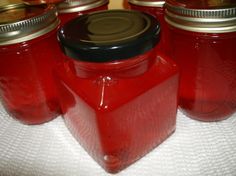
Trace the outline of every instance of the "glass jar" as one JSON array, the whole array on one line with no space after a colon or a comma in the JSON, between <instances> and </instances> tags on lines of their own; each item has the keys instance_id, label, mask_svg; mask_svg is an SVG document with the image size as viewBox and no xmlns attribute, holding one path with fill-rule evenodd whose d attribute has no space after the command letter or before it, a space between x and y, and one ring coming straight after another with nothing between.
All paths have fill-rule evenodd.
<instances>
[{"instance_id":1,"label":"glass jar","mask_svg":"<svg viewBox=\"0 0 236 176\"><path fill-rule=\"evenodd\" d=\"M96 11L103 10L107 10L108 8L108 6L109 0L66 0L66 1L59 4L58 5L57 7L59 12L59 16L62 25L69 21L70 20L84 14Z\"/></svg>"},{"instance_id":2,"label":"glass jar","mask_svg":"<svg viewBox=\"0 0 236 176\"><path fill-rule=\"evenodd\" d=\"M222 1L216 7L216 3L211 4L211 1L204 1L206 5L201 5L202 1L189 2L188 4L184 5L177 1L167 1L166 6L166 20L169 25L170 31L169 41L170 45L170 54L180 66L181 77L180 80L179 103L180 108L190 117L203 121L217 121L225 119L231 115L236 111L236 54L235 50L236 42L236 22L235 18L236 14L236 3L231 3L227 4L226 1Z\"/></svg>"},{"instance_id":3,"label":"glass jar","mask_svg":"<svg viewBox=\"0 0 236 176\"><path fill-rule=\"evenodd\" d=\"M107 171L113 173L117 172L123 169L140 158L162 142L175 131L177 102L178 73L176 65L169 58L162 54L156 52L155 48L159 40L159 24L154 17L147 14L135 11L121 10L108 10L81 16L75 20L71 21L59 30L58 37L64 52L68 57L54 70L64 118L67 126L74 136L92 157ZM74 31L75 28L79 30Z\"/></svg>"},{"instance_id":4,"label":"glass jar","mask_svg":"<svg viewBox=\"0 0 236 176\"><path fill-rule=\"evenodd\" d=\"M130 9L141 11L148 13L156 17L159 22L160 22L161 28L161 41L159 45L160 48L164 49L166 44L165 45L166 41L164 36L166 33L166 26L164 18L164 8L165 0L128 0L130 7Z\"/></svg>"},{"instance_id":5,"label":"glass jar","mask_svg":"<svg viewBox=\"0 0 236 176\"><path fill-rule=\"evenodd\" d=\"M46 122L56 117L60 111L58 100L55 91L52 74L52 68L57 60L55 59L61 56L59 45L57 43L56 34L59 23L57 16L56 8L53 6L43 5L32 7L34 6L26 6L22 4L14 4L0 8L0 92L4 106L11 115L22 122L28 124L38 124Z\"/></svg>"}]
</instances>

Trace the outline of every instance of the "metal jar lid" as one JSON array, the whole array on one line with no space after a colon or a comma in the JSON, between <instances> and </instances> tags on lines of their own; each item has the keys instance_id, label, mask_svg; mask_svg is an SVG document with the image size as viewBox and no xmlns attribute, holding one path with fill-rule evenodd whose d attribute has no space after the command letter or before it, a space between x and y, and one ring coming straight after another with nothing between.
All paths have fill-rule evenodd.
<instances>
[{"instance_id":1,"label":"metal jar lid","mask_svg":"<svg viewBox=\"0 0 236 176\"><path fill-rule=\"evenodd\" d=\"M209 7L199 8L190 8L182 6L177 6L173 5L168 2L166 4L166 14L165 19L170 25L183 30L195 32L212 33L221 33L236 32L236 4L233 4L225 6Z\"/></svg>"},{"instance_id":2,"label":"metal jar lid","mask_svg":"<svg viewBox=\"0 0 236 176\"><path fill-rule=\"evenodd\" d=\"M61 47L66 55L74 59L79 60L90 62L108 62L126 59L143 54L154 48L159 41L160 37L160 27L158 21L152 16L148 14L141 12L130 10L106 10L83 15L67 23L59 30L58 34L58 38L60 42Z\"/></svg>"},{"instance_id":3,"label":"metal jar lid","mask_svg":"<svg viewBox=\"0 0 236 176\"><path fill-rule=\"evenodd\" d=\"M36 38L45 34L53 30L59 25L59 21L57 17L57 12L55 6L51 5L29 6L22 4L17 4L13 5L7 6L0 8L0 45L5 45L14 44L30 40Z\"/></svg>"},{"instance_id":4,"label":"metal jar lid","mask_svg":"<svg viewBox=\"0 0 236 176\"><path fill-rule=\"evenodd\" d=\"M0 0L0 8L1 8L5 6L10 6L18 4L22 4L23 3L22 0Z\"/></svg>"},{"instance_id":5,"label":"metal jar lid","mask_svg":"<svg viewBox=\"0 0 236 176\"><path fill-rule=\"evenodd\" d=\"M165 0L128 0L129 3L135 5L139 6L154 7L163 7L165 3Z\"/></svg>"},{"instance_id":6,"label":"metal jar lid","mask_svg":"<svg viewBox=\"0 0 236 176\"><path fill-rule=\"evenodd\" d=\"M66 0L66 1L59 4L57 6L59 13L70 13L84 11L99 7L101 6L109 3L109 0Z\"/></svg>"}]
</instances>

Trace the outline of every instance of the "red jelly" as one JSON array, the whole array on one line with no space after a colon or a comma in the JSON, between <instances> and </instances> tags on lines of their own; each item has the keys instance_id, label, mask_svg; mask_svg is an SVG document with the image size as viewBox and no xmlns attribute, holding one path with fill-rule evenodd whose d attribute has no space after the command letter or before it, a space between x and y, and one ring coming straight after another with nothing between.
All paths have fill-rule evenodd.
<instances>
[{"instance_id":1,"label":"red jelly","mask_svg":"<svg viewBox=\"0 0 236 176\"><path fill-rule=\"evenodd\" d=\"M163 0L129 0L130 8L134 10L142 11L150 14L156 17L159 22L160 22L162 31L161 41L159 45L159 48L160 46L163 50L165 48L166 42L164 35L166 34L166 26L164 18L164 7L165 1Z\"/></svg>"},{"instance_id":2,"label":"red jelly","mask_svg":"<svg viewBox=\"0 0 236 176\"><path fill-rule=\"evenodd\" d=\"M182 5L176 7L176 2L169 1L167 4L166 19L169 24L170 32L170 53L179 65L181 70L179 98L179 104L182 110L189 116L195 119L206 121L215 121L222 120L228 117L236 111L236 54L235 50L236 42L236 24L235 20L236 12L236 3L229 3L228 6L225 2L221 1L224 4L218 4L218 5L205 2L205 6L200 10L200 5L196 6L196 2L187 4L186 7Z\"/></svg>"},{"instance_id":3,"label":"red jelly","mask_svg":"<svg viewBox=\"0 0 236 176\"><path fill-rule=\"evenodd\" d=\"M51 70L56 61L55 58L60 58L60 49L56 37L56 31L59 24L55 7L46 5L31 7L26 6L23 4L18 4L0 8L0 15L0 91L3 103L5 107L10 114L24 123L29 124L39 124L51 120L59 114L60 110L52 78L52 74Z\"/></svg>"},{"instance_id":4,"label":"red jelly","mask_svg":"<svg viewBox=\"0 0 236 176\"><path fill-rule=\"evenodd\" d=\"M61 43L64 53L68 56L63 63L59 64L55 72L61 104L65 121L69 129L75 137L86 150L106 171L114 173L119 171L126 167L140 158L162 142L175 130L177 101L178 74L176 65L168 57L156 52L156 46L159 39L159 25L155 18L147 14L135 11L117 10L110 10L84 15L66 24L60 29L58 37Z\"/></svg>"},{"instance_id":5,"label":"red jelly","mask_svg":"<svg viewBox=\"0 0 236 176\"><path fill-rule=\"evenodd\" d=\"M57 5L57 7L59 12L59 16L62 25L69 21L70 20L84 14L96 11L103 10L107 10L108 8L108 6L109 0L68 0L66 1L61 3Z\"/></svg>"}]
</instances>

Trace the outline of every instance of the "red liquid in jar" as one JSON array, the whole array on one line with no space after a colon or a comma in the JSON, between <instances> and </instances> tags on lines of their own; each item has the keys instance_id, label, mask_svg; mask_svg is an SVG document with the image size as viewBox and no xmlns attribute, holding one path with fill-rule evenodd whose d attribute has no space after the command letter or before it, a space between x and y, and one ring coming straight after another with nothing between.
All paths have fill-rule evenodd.
<instances>
[{"instance_id":1,"label":"red liquid in jar","mask_svg":"<svg viewBox=\"0 0 236 176\"><path fill-rule=\"evenodd\" d=\"M59 46L56 37L58 23L54 21L55 26L54 29L47 33L33 39L15 43L3 45L0 46L0 92L3 103L7 111L14 117L24 123L29 124L38 124L46 122L54 118L60 114L60 109L57 96L55 92L55 87L52 75L52 68L56 63L56 58L60 58L61 55ZM20 6L16 11L18 15L25 11L24 16L28 13L32 14L32 8L39 8L38 10L45 7L33 7L29 9L25 9L25 7ZM17 38L16 40L21 40L21 38Z\"/></svg>"},{"instance_id":2,"label":"red liquid in jar","mask_svg":"<svg viewBox=\"0 0 236 176\"><path fill-rule=\"evenodd\" d=\"M130 9L130 6L128 0L123 0L122 7L125 9Z\"/></svg>"},{"instance_id":3,"label":"red liquid in jar","mask_svg":"<svg viewBox=\"0 0 236 176\"><path fill-rule=\"evenodd\" d=\"M147 53L144 57L150 56L136 66L129 66L129 61L123 61L127 65L127 69L120 69L112 71L109 64L98 65L101 70L87 70L91 67L96 68L97 64L92 64L87 68L83 67L83 63L76 63L76 61L68 61L56 68L58 87L63 114L66 124L74 136L92 157L106 170L113 173L120 171L135 161L139 159L149 151L166 139L175 130L177 101L177 97L178 79L176 66L166 57L156 56Z\"/></svg>"},{"instance_id":4,"label":"red liquid in jar","mask_svg":"<svg viewBox=\"0 0 236 176\"><path fill-rule=\"evenodd\" d=\"M179 98L180 96L179 104L183 111L189 116L196 119L206 121L215 121L224 119L233 114L236 110L236 53L234 52L236 44L236 33L218 34L208 34L183 31L175 28L171 28L170 37L170 42L172 45L171 52L179 66L181 71Z\"/></svg>"},{"instance_id":5,"label":"red liquid in jar","mask_svg":"<svg viewBox=\"0 0 236 176\"><path fill-rule=\"evenodd\" d=\"M57 83L59 96L64 118L67 126L73 135L87 152L107 171L113 173L119 172L143 156L166 139L175 130L177 102L178 76L178 71L175 63L166 56L157 51L156 47L158 32L156 19L151 16L140 12L134 11L112 10L114 11L104 11L83 16L66 24L59 32L59 37L64 53L69 56L55 68L55 78ZM73 29L80 25L79 31L74 34ZM123 57L132 55L132 57L124 58ZM108 22L110 26L105 26ZM109 30L104 30L104 28L109 28ZM81 46L76 49L77 45ZM129 28L131 24L133 28Z\"/></svg>"},{"instance_id":6,"label":"red liquid in jar","mask_svg":"<svg viewBox=\"0 0 236 176\"><path fill-rule=\"evenodd\" d=\"M83 5L83 4L79 6L73 7L69 7L68 5L67 9L66 8L64 9L62 7L61 11L59 7L59 13L58 17L59 17L61 21L61 25L62 25L71 20L81 15L97 11L106 10L108 9L108 5L109 1L105 2L107 1L102 0L98 0L96 1L92 1L89 5L88 3ZM102 3L100 5L96 5L95 3L101 2L99 1L104 1L105 3L106 4ZM72 0L73 3L73 1L77 2L76 1L80 2L82 0ZM64 10L68 10L67 12L63 12L63 10ZM75 9L78 8L78 10L72 10ZM70 11L71 8L71 13ZM84 3L83 1L82 3ZM95 6L93 5L95 4Z\"/></svg>"}]
</instances>

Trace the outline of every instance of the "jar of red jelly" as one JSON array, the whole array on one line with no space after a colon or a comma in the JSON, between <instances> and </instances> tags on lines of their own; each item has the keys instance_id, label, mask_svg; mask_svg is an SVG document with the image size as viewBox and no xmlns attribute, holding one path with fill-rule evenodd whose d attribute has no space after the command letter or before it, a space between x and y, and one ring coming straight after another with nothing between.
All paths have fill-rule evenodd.
<instances>
[{"instance_id":1,"label":"jar of red jelly","mask_svg":"<svg viewBox=\"0 0 236 176\"><path fill-rule=\"evenodd\" d=\"M109 0L66 0L66 1L61 3L57 6L59 13L59 17L61 21L61 24L65 24L66 22L83 14L101 10L107 10L108 8L108 6Z\"/></svg>"},{"instance_id":2,"label":"jar of red jelly","mask_svg":"<svg viewBox=\"0 0 236 176\"><path fill-rule=\"evenodd\" d=\"M182 3L186 1L175 1L169 0L166 5L167 9L166 14L166 21L168 22L170 30L170 52L172 56L180 66L181 76L180 80L179 103L182 110L189 116L195 119L206 121L215 121L222 120L233 114L236 110L236 54L235 50L236 42L236 22L235 18L236 14L236 5L235 1L216 1L204 1L204 3L200 1L188 1L188 3Z\"/></svg>"},{"instance_id":3,"label":"jar of red jelly","mask_svg":"<svg viewBox=\"0 0 236 176\"><path fill-rule=\"evenodd\" d=\"M58 36L64 53L68 56L63 63L59 64L55 71L55 75L62 108L65 121L69 129L75 137L91 156L107 171L113 173L118 172L140 158L162 142L175 131L177 102L178 73L176 65L167 57L160 53L156 53L155 48L159 40L159 24L155 18L150 15L136 11L120 10L108 10L84 15L65 24L59 31Z\"/></svg>"},{"instance_id":4,"label":"jar of red jelly","mask_svg":"<svg viewBox=\"0 0 236 176\"><path fill-rule=\"evenodd\" d=\"M145 12L150 14L156 17L159 22L160 22L162 31L161 37L161 41L159 45L162 49L166 48L164 47L166 42L165 41L165 37L162 35L167 33L165 31L164 29L166 28L164 17L164 8L165 0L128 0L129 4L131 9Z\"/></svg>"},{"instance_id":5,"label":"jar of red jelly","mask_svg":"<svg viewBox=\"0 0 236 176\"><path fill-rule=\"evenodd\" d=\"M0 8L0 92L3 103L6 109L12 116L26 124L38 124L49 121L57 116L60 111L58 100L55 91L52 74L52 68L56 61L56 58L60 58L60 46L57 44L56 33L59 23L57 16L56 8L53 6L44 5L38 6L26 6L22 4L13 4L6 6Z\"/></svg>"}]
</instances>

